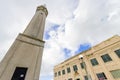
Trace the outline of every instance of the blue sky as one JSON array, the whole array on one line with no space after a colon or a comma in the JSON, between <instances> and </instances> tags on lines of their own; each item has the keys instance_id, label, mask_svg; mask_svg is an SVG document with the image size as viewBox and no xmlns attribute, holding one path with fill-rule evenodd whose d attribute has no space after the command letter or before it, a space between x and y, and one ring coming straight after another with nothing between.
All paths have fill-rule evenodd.
<instances>
[{"instance_id":1,"label":"blue sky","mask_svg":"<svg viewBox=\"0 0 120 80\"><path fill-rule=\"evenodd\" d=\"M37 6L41 5L42 4L46 4L49 13L46 19L45 29L44 34L44 40L46 41L44 50L43 55L41 71L40 80L53 80L53 69L55 65L69 58L70 57L75 55L90 48L91 47L113 36L114 35L120 35L120 26L119 28L120 22L119 24L120 18L120 0L69 0L39 0L41 1L35 0L37 1L31 0L18 0L20 1L13 0L7 1L9 0L2 0L0 4L1 15L0 16L0 60L1 60L19 33L22 33L30 21L34 14Z\"/></svg>"}]
</instances>

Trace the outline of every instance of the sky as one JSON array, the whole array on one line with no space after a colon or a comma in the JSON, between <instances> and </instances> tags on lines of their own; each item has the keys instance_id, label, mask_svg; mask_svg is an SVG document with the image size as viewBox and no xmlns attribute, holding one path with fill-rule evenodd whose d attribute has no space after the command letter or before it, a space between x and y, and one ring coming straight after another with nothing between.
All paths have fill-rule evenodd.
<instances>
[{"instance_id":1,"label":"sky","mask_svg":"<svg viewBox=\"0 0 120 80\"><path fill-rule=\"evenodd\" d=\"M49 13L46 19L46 21L44 35L45 46L43 54L41 72L40 76L40 80L53 80L53 69L55 65L60 63L65 60L85 50L86 50L95 45L115 35L120 35L120 0L1 0L0 5L0 56L0 60L2 59L14 41L18 34L23 32L28 24L35 13L36 9L36 7L42 4L46 4Z\"/></svg>"}]
</instances>

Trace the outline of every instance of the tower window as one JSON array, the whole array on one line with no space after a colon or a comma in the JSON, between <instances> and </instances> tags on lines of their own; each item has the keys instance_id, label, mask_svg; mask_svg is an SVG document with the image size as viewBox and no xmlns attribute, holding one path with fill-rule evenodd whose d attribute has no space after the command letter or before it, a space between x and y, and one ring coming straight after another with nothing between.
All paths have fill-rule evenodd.
<instances>
[{"instance_id":1,"label":"tower window","mask_svg":"<svg viewBox=\"0 0 120 80\"><path fill-rule=\"evenodd\" d=\"M90 60L92 65L94 65L92 66L98 65L98 60L97 62L96 58Z\"/></svg>"},{"instance_id":2,"label":"tower window","mask_svg":"<svg viewBox=\"0 0 120 80\"><path fill-rule=\"evenodd\" d=\"M28 68L22 67L16 67L16 68L13 75L11 80L25 80L26 73Z\"/></svg>"},{"instance_id":3,"label":"tower window","mask_svg":"<svg viewBox=\"0 0 120 80\"><path fill-rule=\"evenodd\" d=\"M120 49L119 49L115 51L116 55L120 58Z\"/></svg>"},{"instance_id":4,"label":"tower window","mask_svg":"<svg viewBox=\"0 0 120 80\"><path fill-rule=\"evenodd\" d=\"M101 56L104 62L107 62L112 61L111 57L107 54Z\"/></svg>"},{"instance_id":5,"label":"tower window","mask_svg":"<svg viewBox=\"0 0 120 80\"><path fill-rule=\"evenodd\" d=\"M39 13L42 15L43 15L43 13Z\"/></svg>"}]
</instances>

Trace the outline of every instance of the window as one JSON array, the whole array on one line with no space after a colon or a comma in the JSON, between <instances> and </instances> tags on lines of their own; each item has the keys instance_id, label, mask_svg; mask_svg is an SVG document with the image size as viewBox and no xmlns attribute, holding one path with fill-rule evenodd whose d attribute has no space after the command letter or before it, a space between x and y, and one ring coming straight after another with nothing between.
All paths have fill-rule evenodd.
<instances>
[{"instance_id":1,"label":"window","mask_svg":"<svg viewBox=\"0 0 120 80\"><path fill-rule=\"evenodd\" d=\"M84 76L84 80L88 80L88 76Z\"/></svg>"},{"instance_id":2,"label":"window","mask_svg":"<svg viewBox=\"0 0 120 80\"><path fill-rule=\"evenodd\" d=\"M82 69L84 69L85 65L85 62L81 62L83 63L80 63Z\"/></svg>"},{"instance_id":3,"label":"window","mask_svg":"<svg viewBox=\"0 0 120 80\"><path fill-rule=\"evenodd\" d=\"M116 50L115 52L120 59L120 49Z\"/></svg>"},{"instance_id":4,"label":"window","mask_svg":"<svg viewBox=\"0 0 120 80\"><path fill-rule=\"evenodd\" d=\"M104 62L107 62L112 61L111 57L107 54L101 56Z\"/></svg>"},{"instance_id":5,"label":"window","mask_svg":"<svg viewBox=\"0 0 120 80\"><path fill-rule=\"evenodd\" d=\"M71 72L70 68L71 67L67 68L67 73L70 73Z\"/></svg>"},{"instance_id":6,"label":"window","mask_svg":"<svg viewBox=\"0 0 120 80\"><path fill-rule=\"evenodd\" d=\"M65 70L62 70L62 74L64 75L65 74Z\"/></svg>"},{"instance_id":7,"label":"window","mask_svg":"<svg viewBox=\"0 0 120 80\"><path fill-rule=\"evenodd\" d=\"M115 70L111 71L112 76L116 79L119 78L120 78L120 68L119 70Z\"/></svg>"},{"instance_id":8,"label":"window","mask_svg":"<svg viewBox=\"0 0 120 80\"><path fill-rule=\"evenodd\" d=\"M57 72L56 73L55 71L54 76L57 77Z\"/></svg>"},{"instance_id":9,"label":"window","mask_svg":"<svg viewBox=\"0 0 120 80\"><path fill-rule=\"evenodd\" d=\"M42 15L43 15L43 13L39 13Z\"/></svg>"},{"instance_id":10,"label":"window","mask_svg":"<svg viewBox=\"0 0 120 80\"><path fill-rule=\"evenodd\" d=\"M107 79L104 73L102 72L103 73L98 73L96 74L99 80L102 80Z\"/></svg>"},{"instance_id":11,"label":"window","mask_svg":"<svg viewBox=\"0 0 120 80\"><path fill-rule=\"evenodd\" d=\"M60 70L58 73L59 77L61 74Z\"/></svg>"},{"instance_id":12,"label":"window","mask_svg":"<svg viewBox=\"0 0 120 80\"><path fill-rule=\"evenodd\" d=\"M25 80L26 73L28 68L22 67L16 67L16 68L11 80Z\"/></svg>"},{"instance_id":13,"label":"window","mask_svg":"<svg viewBox=\"0 0 120 80\"><path fill-rule=\"evenodd\" d=\"M67 79L70 80L72 80L72 78Z\"/></svg>"},{"instance_id":14,"label":"window","mask_svg":"<svg viewBox=\"0 0 120 80\"><path fill-rule=\"evenodd\" d=\"M73 68L74 71L77 71L78 70L77 65L74 65Z\"/></svg>"},{"instance_id":15,"label":"window","mask_svg":"<svg viewBox=\"0 0 120 80\"><path fill-rule=\"evenodd\" d=\"M98 65L98 60L97 62L96 58L90 60L92 65L94 65L92 66Z\"/></svg>"}]
</instances>

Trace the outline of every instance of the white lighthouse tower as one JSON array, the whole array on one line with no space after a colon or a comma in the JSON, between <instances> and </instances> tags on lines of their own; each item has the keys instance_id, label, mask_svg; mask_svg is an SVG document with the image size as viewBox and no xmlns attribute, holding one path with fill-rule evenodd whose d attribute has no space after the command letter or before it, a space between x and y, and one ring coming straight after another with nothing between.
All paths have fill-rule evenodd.
<instances>
[{"instance_id":1,"label":"white lighthouse tower","mask_svg":"<svg viewBox=\"0 0 120 80\"><path fill-rule=\"evenodd\" d=\"M10 48L7 53L3 59L0 64L0 80L39 80L40 70L42 57L44 45L45 42L43 41L43 37L45 22L46 17L48 14L48 12L45 6L41 5L42 6L38 6L36 10L35 14L27 27L23 33L18 35L18 36L13 44Z\"/></svg>"}]
</instances>

